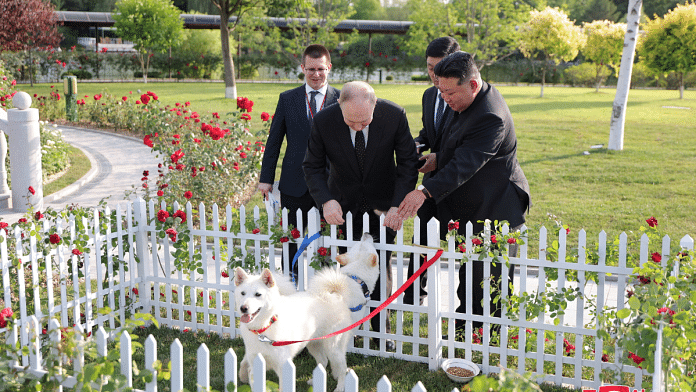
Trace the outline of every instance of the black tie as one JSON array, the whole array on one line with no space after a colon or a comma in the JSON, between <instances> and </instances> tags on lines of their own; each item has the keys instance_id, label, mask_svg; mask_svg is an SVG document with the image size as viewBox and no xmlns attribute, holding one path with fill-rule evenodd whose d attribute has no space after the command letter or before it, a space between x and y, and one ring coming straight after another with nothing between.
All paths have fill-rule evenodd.
<instances>
[{"instance_id":1,"label":"black tie","mask_svg":"<svg viewBox=\"0 0 696 392\"><path fill-rule=\"evenodd\" d=\"M434 126L436 133L437 134L439 130L443 117L446 105L444 101L441 97L438 98L439 102L437 111L436 120Z\"/></svg>"},{"instance_id":2,"label":"black tie","mask_svg":"<svg viewBox=\"0 0 696 392\"><path fill-rule=\"evenodd\" d=\"M310 106L310 117L313 117L314 114L316 114L316 96L320 93L317 91L311 91L310 94L311 96L309 104Z\"/></svg>"},{"instance_id":3,"label":"black tie","mask_svg":"<svg viewBox=\"0 0 696 392\"><path fill-rule=\"evenodd\" d=\"M364 167L365 151L365 142L364 135L363 131L357 131L355 138L355 149L356 155L361 172L362 172Z\"/></svg>"}]
</instances>

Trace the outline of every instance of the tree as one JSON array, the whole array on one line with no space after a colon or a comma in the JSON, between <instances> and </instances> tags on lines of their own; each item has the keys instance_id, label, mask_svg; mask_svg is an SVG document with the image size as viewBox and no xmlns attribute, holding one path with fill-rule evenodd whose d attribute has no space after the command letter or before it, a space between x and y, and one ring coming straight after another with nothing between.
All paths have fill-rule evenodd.
<instances>
[{"instance_id":1,"label":"tree","mask_svg":"<svg viewBox=\"0 0 696 392\"><path fill-rule=\"evenodd\" d=\"M586 44L582 51L585 59L593 63L595 67L595 84L597 93L603 79L602 70L607 67L612 67L618 75L618 66L620 62L623 48L623 42L626 30L626 24L619 24L606 20L599 20L589 23L585 23L583 29L586 36Z\"/></svg>"},{"instance_id":2,"label":"tree","mask_svg":"<svg viewBox=\"0 0 696 392\"><path fill-rule=\"evenodd\" d=\"M686 0L651 0L644 5L644 10L645 14L649 17L653 17L657 16L661 17L667 14L671 10L672 10L679 4L686 4Z\"/></svg>"},{"instance_id":3,"label":"tree","mask_svg":"<svg viewBox=\"0 0 696 392\"><path fill-rule=\"evenodd\" d=\"M179 16L179 10L168 0L121 0L117 5L116 11L113 15L116 30L118 35L126 40L132 41L137 52L143 75L143 80L147 84L147 75L151 58L155 51L162 52L175 45L182 38L183 22Z\"/></svg>"},{"instance_id":4,"label":"tree","mask_svg":"<svg viewBox=\"0 0 696 392\"><path fill-rule=\"evenodd\" d=\"M680 99L683 99L684 85L684 75L696 69L696 3L691 3L684 5L679 5L662 18L658 17L649 21L645 27L645 34L639 49L641 60L650 69L663 73L674 72L679 80L680 92Z\"/></svg>"},{"instance_id":5,"label":"tree","mask_svg":"<svg viewBox=\"0 0 696 392\"><path fill-rule=\"evenodd\" d=\"M579 22L590 22L598 20L608 20L612 22L615 22L619 20L620 14L617 9L617 6L610 0L591 0L583 13L577 20Z\"/></svg>"},{"instance_id":6,"label":"tree","mask_svg":"<svg viewBox=\"0 0 696 392\"><path fill-rule=\"evenodd\" d=\"M624 45L618 79L616 96L613 103L608 150L623 150L623 140L626 108L628 99L634 57L640 22L642 0L630 0L628 5L626 34L624 38Z\"/></svg>"},{"instance_id":7,"label":"tree","mask_svg":"<svg viewBox=\"0 0 696 392\"><path fill-rule=\"evenodd\" d=\"M509 0L456 0L449 2L442 2L438 0L411 0L408 4L411 19L414 23L409 29L404 42L409 54L414 55L423 55L429 42L436 38L443 36L451 36L457 38L462 49L474 55L480 68L490 64L511 54L517 46L516 42L518 36L515 27L523 23L529 9L527 5Z\"/></svg>"},{"instance_id":8,"label":"tree","mask_svg":"<svg viewBox=\"0 0 696 392\"><path fill-rule=\"evenodd\" d=\"M354 0L353 5L354 13L350 17L350 19L361 20L381 20L385 18L386 13L379 0Z\"/></svg>"},{"instance_id":9,"label":"tree","mask_svg":"<svg viewBox=\"0 0 696 392\"><path fill-rule=\"evenodd\" d=\"M220 29L221 47L224 67L223 76L225 83L225 98L232 99L237 99L237 94L234 64L230 48L230 32L234 30L241 19L244 13L263 4L263 0L210 0L218 10L220 15ZM238 17L230 29L229 18L235 14Z\"/></svg>"},{"instance_id":10,"label":"tree","mask_svg":"<svg viewBox=\"0 0 696 392\"><path fill-rule=\"evenodd\" d=\"M33 67L32 50L41 47L57 47L62 37L58 30L58 24L54 12L54 7L51 3L38 0L0 0L0 51L28 51L30 70L30 82L33 87Z\"/></svg>"},{"instance_id":11,"label":"tree","mask_svg":"<svg viewBox=\"0 0 696 392\"><path fill-rule=\"evenodd\" d=\"M571 61L578 55L579 49L584 45L584 37L579 27L573 24L561 9L548 7L542 11L534 10L530 11L531 19L520 28L520 50L526 57L539 58L543 61L542 74L541 97L543 97L547 64L551 61L557 64L561 61Z\"/></svg>"},{"instance_id":12,"label":"tree","mask_svg":"<svg viewBox=\"0 0 696 392\"><path fill-rule=\"evenodd\" d=\"M61 36L58 31L57 19L54 14L54 6L49 2L38 0L0 0L0 50L5 51L22 51L38 47L49 46L58 46Z\"/></svg>"}]
</instances>

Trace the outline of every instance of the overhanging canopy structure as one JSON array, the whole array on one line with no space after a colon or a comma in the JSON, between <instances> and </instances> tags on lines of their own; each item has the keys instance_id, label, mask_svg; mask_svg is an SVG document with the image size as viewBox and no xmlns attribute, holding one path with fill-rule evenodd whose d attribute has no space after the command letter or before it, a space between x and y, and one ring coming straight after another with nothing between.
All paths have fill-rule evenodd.
<instances>
[{"instance_id":1,"label":"overhanging canopy structure","mask_svg":"<svg viewBox=\"0 0 696 392\"><path fill-rule=\"evenodd\" d=\"M343 20L333 30L340 33L351 33L355 28L359 33L372 34L406 34L413 22L407 21L364 20ZM111 13L101 12L55 11L57 18L64 26L73 27L113 27L114 21ZM193 29L218 29L220 25L220 15L180 14L181 18L184 22L184 28ZM283 30L291 29L296 24L307 24L307 18L266 18L267 22ZM229 23L235 23L238 18L233 16L229 19Z\"/></svg>"}]
</instances>

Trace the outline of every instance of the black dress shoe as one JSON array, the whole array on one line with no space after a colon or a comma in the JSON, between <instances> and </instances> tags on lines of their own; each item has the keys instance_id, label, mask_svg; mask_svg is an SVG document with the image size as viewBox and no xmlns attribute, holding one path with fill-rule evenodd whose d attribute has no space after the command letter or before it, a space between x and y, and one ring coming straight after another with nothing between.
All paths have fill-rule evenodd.
<instances>
[{"instance_id":1,"label":"black dress shoe","mask_svg":"<svg viewBox=\"0 0 696 392\"><path fill-rule=\"evenodd\" d=\"M395 351L396 349L394 340L390 339L386 339L385 343L385 347L386 351ZM378 350L380 343L380 339L376 338L371 338L371 342L372 344L377 346Z\"/></svg>"}]
</instances>

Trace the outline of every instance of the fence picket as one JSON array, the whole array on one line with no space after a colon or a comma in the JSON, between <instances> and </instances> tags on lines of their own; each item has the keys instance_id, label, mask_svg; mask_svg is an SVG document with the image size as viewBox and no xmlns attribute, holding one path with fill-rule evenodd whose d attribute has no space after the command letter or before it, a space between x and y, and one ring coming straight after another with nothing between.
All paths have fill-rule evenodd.
<instances>
[{"instance_id":1,"label":"fence picket","mask_svg":"<svg viewBox=\"0 0 696 392\"><path fill-rule=\"evenodd\" d=\"M225 354L224 359L224 391L232 390L236 391L238 386L237 379L238 378L237 371L237 356L233 349L230 348ZM230 388L230 383L235 388Z\"/></svg>"},{"instance_id":2,"label":"fence picket","mask_svg":"<svg viewBox=\"0 0 696 392\"><path fill-rule=\"evenodd\" d=\"M128 387L133 387L132 372L132 354L131 347L132 347L130 334L126 331L121 333L120 346L121 368L121 374L126 377Z\"/></svg>"},{"instance_id":3,"label":"fence picket","mask_svg":"<svg viewBox=\"0 0 696 392\"><path fill-rule=\"evenodd\" d=\"M183 380L184 378L183 363L183 347L181 343L176 337L170 347L171 373L171 391L179 391L183 390L184 386Z\"/></svg>"},{"instance_id":4,"label":"fence picket","mask_svg":"<svg viewBox=\"0 0 696 392\"><path fill-rule=\"evenodd\" d=\"M197 381L198 391L201 392L208 391L210 387L210 354L206 344L202 344L197 351Z\"/></svg>"},{"instance_id":5,"label":"fence picket","mask_svg":"<svg viewBox=\"0 0 696 392\"><path fill-rule=\"evenodd\" d=\"M314 392L327 392L327 374L326 370L322 364L317 364L313 371L312 376L312 387Z\"/></svg>"},{"instance_id":6,"label":"fence picket","mask_svg":"<svg viewBox=\"0 0 696 392\"><path fill-rule=\"evenodd\" d=\"M345 384L345 391L348 392L359 392L359 380L357 374L352 370L354 369L349 369L346 375Z\"/></svg>"},{"instance_id":7,"label":"fence picket","mask_svg":"<svg viewBox=\"0 0 696 392\"><path fill-rule=\"evenodd\" d=\"M280 388L282 391L295 392L296 390L296 367L292 361L293 360L288 359L282 366L280 381Z\"/></svg>"},{"instance_id":8,"label":"fence picket","mask_svg":"<svg viewBox=\"0 0 696 392\"><path fill-rule=\"evenodd\" d=\"M145 341L144 349L145 351L145 369L149 370L153 372L152 377L152 381L146 384L146 392L157 392L157 372L154 368L154 364L157 359L157 344L154 337L151 333Z\"/></svg>"},{"instance_id":9,"label":"fence picket","mask_svg":"<svg viewBox=\"0 0 696 392\"><path fill-rule=\"evenodd\" d=\"M252 391L257 392L266 392L266 362L262 355L259 352L254 359L253 357L252 365L253 369L252 373L252 377L253 381L251 379L250 382L252 387Z\"/></svg>"},{"instance_id":10,"label":"fence picket","mask_svg":"<svg viewBox=\"0 0 696 392\"><path fill-rule=\"evenodd\" d=\"M411 392L427 392L426 388L424 386L421 381L418 381L416 385L412 388Z\"/></svg>"},{"instance_id":11,"label":"fence picket","mask_svg":"<svg viewBox=\"0 0 696 392\"><path fill-rule=\"evenodd\" d=\"M377 384L377 392L391 392L392 390L391 382L389 380L386 375L383 375L380 379Z\"/></svg>"}]
</instances>

